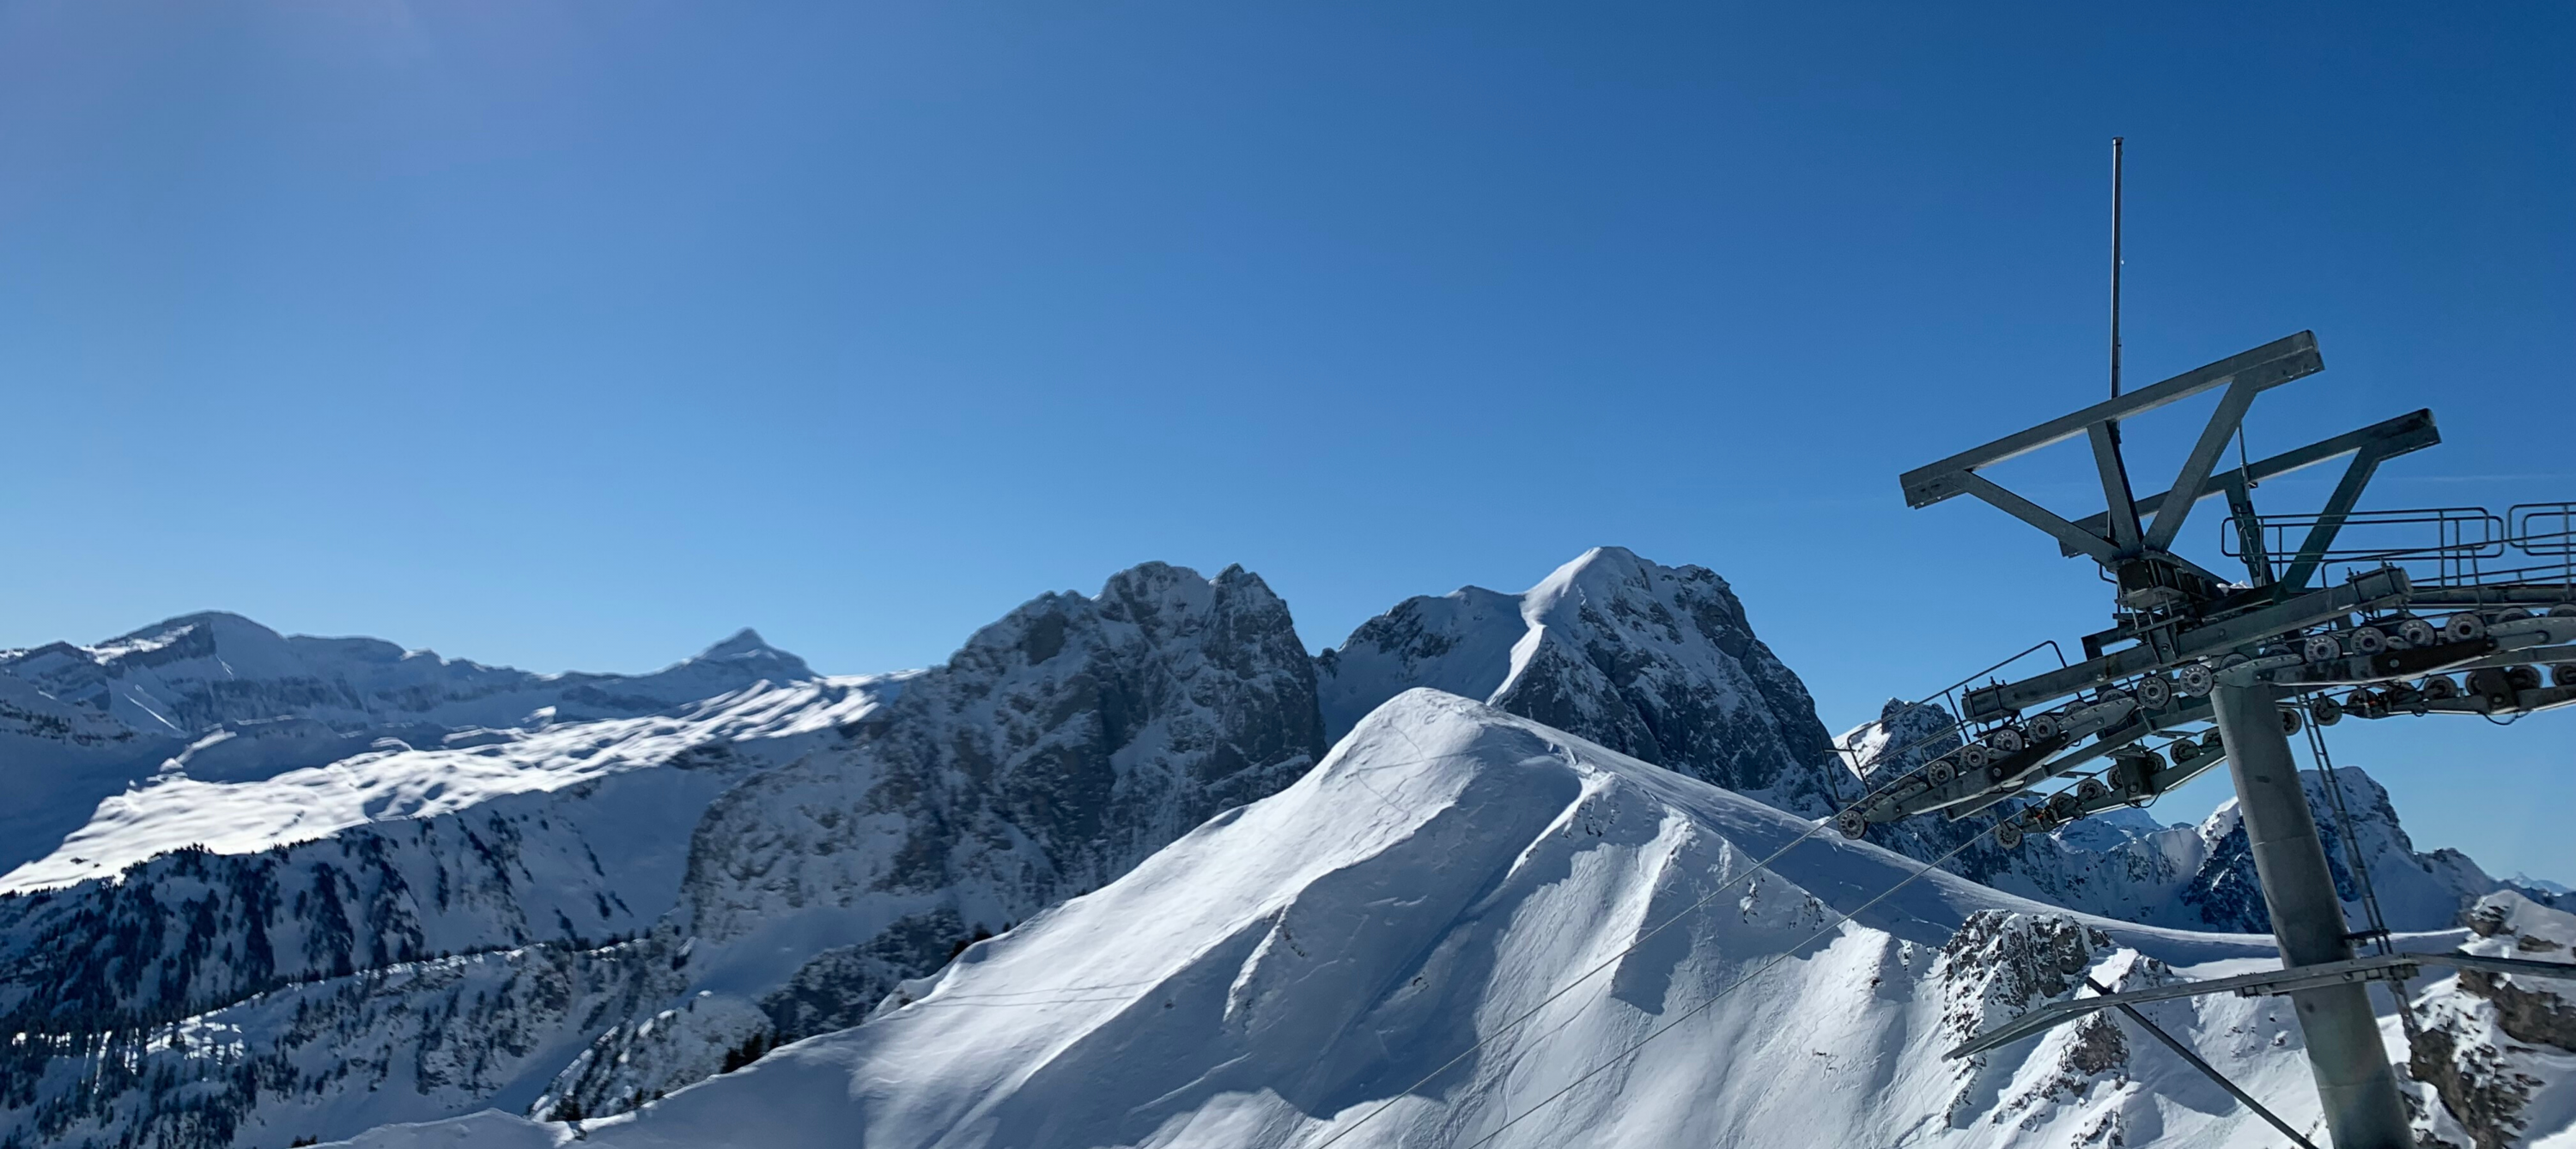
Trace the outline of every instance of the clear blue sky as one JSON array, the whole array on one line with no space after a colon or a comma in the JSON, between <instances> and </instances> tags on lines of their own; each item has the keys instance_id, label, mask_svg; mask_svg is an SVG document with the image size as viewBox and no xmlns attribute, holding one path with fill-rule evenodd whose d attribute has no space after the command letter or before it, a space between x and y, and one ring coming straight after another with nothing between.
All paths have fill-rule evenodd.
<instances>
[{"instance_id":1,"label":"clear blue sky","mask_svg":"<svg viewBox=\"0 0 2576 1149\"><path fill-rule=\"evenodd\" d=\"M188 609L231 608L293 632L362 633L528 668L649 669L747 624L834 672L930 664L1018 601L1147 559L1262 572L1320 648L1402 597L1475 583L1516 590L1596 542L1721 570L1839 727L2035 640L2099 627L2102 586L2033 532L1971 502L1907 512L1895 473L2092 400L2102 391L2107 137L2129 136L2129 369L2143 382L2309 327L2330 370L2263 401L2249 426L2258 455L2429 404L2448 443L2390 466L2377 504L2495 504L2576 497L2576 9L2566 5L703 4L666 2L101 4L0 0L0 367L15 480L0 490L14 560L0 568L0 645L102 637ZM2576 881L2576 713L2505 728L2428 721L2339 730L2344 757L2385 777L2422 844ZM2081 455L2020 465L2010 477L2082 511ZM2282 511L2321 488L2283 480L2263 492ZM2134 438L2156 460L2191 419Z\"/></svg>"}]
</instances>

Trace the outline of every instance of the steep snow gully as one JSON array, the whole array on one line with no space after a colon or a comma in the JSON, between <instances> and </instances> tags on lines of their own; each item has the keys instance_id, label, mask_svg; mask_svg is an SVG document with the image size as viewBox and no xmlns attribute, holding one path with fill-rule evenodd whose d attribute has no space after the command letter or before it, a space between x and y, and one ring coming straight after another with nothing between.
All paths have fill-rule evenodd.
<instances>
[{"instance_id":1,"label":"steep snow gully","mask_svg":"<svg viewBox=\"0 0 2576 1149\"><path fill-rule=\"evenodd\" d=\"M1853 782L1802 684L1759 639L1723 578L1601 547L1516 596L1475 588L1407 601L1310 660L1281 599L1239 567L1210 578L1156 563L1114 575L1097 595L1046 594L975 634L946 665L897 675L823 677L747 632L653 676L529 675L358 639L288 638L231 615L193 615L99 644L0 653L0 771L49 805L16 813L0 916L0 1146L266 1147L355 1134L359 1145L1336 1145L2262 1145L2278 1139L2220 1090L2109 1014L1958 1063L1939 1052L2091 978L2120 987L2253 970L2274 960L2232 809L2192 826L2106 816L2001 852L1963 826L1883 833L1862 844L1811 832ZM2413 982L2418 1037L2386 1027L2428 1144L2576 1147L2576 1021L2560 986L2474 976ZM2416 853L2376 784L2349 770L2362 854L2408 944L2566 957L2576 926L2542 887L2506 888L2456 852ZM2316 1125L2297 1031L2276 998L2169 1001L2147 1012L2297 1124ZM1894 704L1869 727L1893 739L1927 716Z\"/></svg>"}]
</instances>

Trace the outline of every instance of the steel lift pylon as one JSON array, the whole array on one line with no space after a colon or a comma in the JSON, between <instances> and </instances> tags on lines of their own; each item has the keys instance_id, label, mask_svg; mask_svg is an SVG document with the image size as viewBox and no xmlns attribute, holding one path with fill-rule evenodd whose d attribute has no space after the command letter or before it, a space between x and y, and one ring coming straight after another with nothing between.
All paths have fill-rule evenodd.
<instances>
[{"instance_id":1,"label":"steel lift pylon","mask_svg":"<svg viewBox=\"0 0 2576 1149\"><path fill-rule=\"evenodd\" d=\"M2356 512L2361 492L2381 462L2440 442L2430 411L2419 411L2259 461L2221 462L2256 396L2323 370L2314 335L2302 332L1904 473L1904 498L1916 509L1970 494L2051 535L2065 555L2091 558L2115 586L2114 626L2083 638L2084 660L2012 681L1992 679L1954 696L1954 722L1916 744L1930 760L1837 815L1840 832L1858 838L1870 824L1941 811L1956 819L2024 799L1995 829L2005 847L2092 813L2145 802L2224 762L2229 769L2282 960L2281 972L2055 1003L1952 1051L1967 1056L2100 1008L2206 992L2287 994L2293 1003L2336 1149L2404 1149L2415 1144L2366 990L2370 980L2402 981L2427 964L2566 978L2576 965L2458 954L2392 953L2371 901L2372 929L2350 928L2289 745L2303 724L2441 712L2508 718L2576 703L2576 503L2529 504L2500 517L2482 511ZM2079 522L2064 518L1984 477L1980 469L2079 436L2089 443L2106 510ZM2136 498L2120 442L2121 421L2216 389L2221 396L2168 490ZM2343 458L2343 477L2318 513L2267 519L2255 513L2251 492L2264 478ZM2213 495L2228 500L2220 550L2246 567L2243 581L2229 581L2173 551L2194 506ZM2353 547L2337 541L2348 526L2437 532L2431 546ZM2354 943L2375 938L2381 953L2357 957ZM2519 554L2536 562L2501 570L2496 561Z\"/></svg>"}]
</instances>

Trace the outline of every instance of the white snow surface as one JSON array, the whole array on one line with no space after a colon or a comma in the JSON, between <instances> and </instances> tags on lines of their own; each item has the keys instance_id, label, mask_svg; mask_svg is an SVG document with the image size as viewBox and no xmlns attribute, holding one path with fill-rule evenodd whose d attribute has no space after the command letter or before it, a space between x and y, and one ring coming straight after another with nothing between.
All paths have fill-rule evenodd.
<instances>
[{"instance_id":1,"label":"white snow surface","mask_svg":"<svg viewBox=\"0 0 2576 1149\"><path fill-rule=\"evenodd\" d=\"M676 713L759 682L787 683L816 677L799 658L769 646L748 628L692 657L650 674L536 673L448 658L376 639L285 636L239 615L209 612L171 619L88 647L59 642L31 649L0 651L0 785L11 798L0 806L0 872L15 869L52 853L116 796L180 774L198 782L250 782L400 746L436 748L451 734L485 728L510 731L598 720ZM45 881L89 873L89 849L61 852ZM242 840L274 830L264 824ZM206 793L221 804L234 796Z\"/></svg>"},{"instance_id":2,"label":"white snow surface","mask_svg":"<svg viewBox=\"0 0 2576 1149\"><path fill-rule=\"evenodd\" d=\"M171 761L168 771L135 789L103 799L90 819L49 853L0 876L0 894L46 889L93 879L116 879L128 866L190 845L219 854L245 854L325 836L366 823L437 817L515 794L549 792L667 761L683 751L712 742L747 742L818 732L861 719L898 692L908 673L755 683L665 714L521 729L475 730L446 736L439 745L415 748L393 739L379 740L374 749L322 765L244 781L202 781L184 768L191 757L230 745L244 736L226 730L208 736Z\"/></svg>"},{"instance_id":3,"label":"white snow surface","mask_svg":"<svg viewBox=\"0 0 2576 1149\"><path fill-rule=\"evenodd\" d=\"M2120 988L2274 961L2269 939L2163 929L2088 917L1997 892L1865 843L1809 836L1757 877L1750 864L1809 833L1811 822L1468 700L1420 689L1390 700L1286 792L1218 816L1114 882L971 948L935 977L908 984L865 1025L803 1041L627 1114L572 1126L497 1115L376 1129L348 1143L378 1149L436 1146L848 1146L1158 1146L1973 1145L2271 1146L2279 1137L2166 1051L2104 1014L1963 1062L1939 1054L2040 1001L2074 992L2081 972ZM2297 1028L2283 1000L2219 997L2154 1004L2148 1013L2297 1125L2317 1125Z\"/></svg>"}]
</instances>

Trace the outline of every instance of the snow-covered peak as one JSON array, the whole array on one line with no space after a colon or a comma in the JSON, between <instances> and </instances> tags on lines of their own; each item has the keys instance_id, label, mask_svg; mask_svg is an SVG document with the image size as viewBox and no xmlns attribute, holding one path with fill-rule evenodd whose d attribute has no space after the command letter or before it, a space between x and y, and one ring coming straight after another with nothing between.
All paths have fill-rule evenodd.
<instances>
[{"instance_id":1,"label":"snow-covered peak","mask_svg":"<svg viewBox=\"0 0 2576 1149\"><path fill-rule=\"evenodd\" d=\"M799 657L768 644L755 629L746 627L684 662L690 664L729 664L741 666L759 665L761 677L782 682L811 678L815 675Z\"/></svg>"},{"instance_id":2,"label":"snow-covered peak","mask_svg":"<svg viewBox=\"0 0 2576 1149\"><path fill-rule=\"evenodd\" d=\"M419 722L450 727L517 725L551 706L559 720L626 717L661 711L763 681L782 683L814 678L806 664L745 630L699 654L652 674L536 673L469 662L366 637L287 636L237 614L201 612L167 620L87 647L59 642L28 650L0 652L0 673L32 684L51 697L113 718L138 731L192 739L231 723L293 718L312 719L344 732Z\"/></svg>"},{"instance_id":3,"label":"snow-covered peak","mask_svg":"<svg viewBox=\"0 0 2576 1149\"><path fill-rule=\"evenodd\" d=\"M1805 687L1754 634L1743 607L1723 578L1704 567L1659 565L1616 546L1588 550L1517 596L1469 586L1446 596L1413 598L1358 628L1342 646L1318 658L1319 692L1329 732L1345 732L1372 708L1408 688L1430 687L1466 696L1572 731L1647 761L1811 814L1832 809L1831 748Z\"/></svg>"},{"instance_id":4,"label":"snow-covered peak","mask_svg":"<svg viewBox=\"0 0 2576 1149\"><path fill-rule=\"evenodd\" d=\"M1413 1145L1910 1145L2021 1149L2070 1144L2266 1145L2272 1134L2161 1049L2124 1037L2108 1015L1969 1061L1944 1061L1942 1050L2046 999L2082 992L2082 974L2132 988L2170 975L2169 964L2259 958L2257 940L2150 930L2053 911L1830 835L1808 837L1766 874L1748 869L1813 828L1799 818L1468 700L1423 689L1390 699L1286 792L1212 819L1114 882L967 949L936 977L907 983L864 1025L801 1042L625 1115L580 1124L586 1146L1164 1145L1265 1149ZM2160 1010L2158 1020L2302 1124L2315 1116L2289 1008L2274 1000L2222 998ZM374 1149L562 1144L569 1127L486 1117L377 1131L353 1143ZM1670 1026L1640 1057L1621 1053Z\"/></svg>"}]
</instances>

